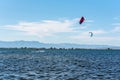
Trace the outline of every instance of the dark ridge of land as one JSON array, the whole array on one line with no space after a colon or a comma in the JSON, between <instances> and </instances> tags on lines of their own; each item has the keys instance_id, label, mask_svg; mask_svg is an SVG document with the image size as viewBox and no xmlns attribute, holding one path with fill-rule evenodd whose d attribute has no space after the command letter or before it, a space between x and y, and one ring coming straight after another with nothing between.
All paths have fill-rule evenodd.
<instances>
[{"instance_id":1,"label":"dark ridge of land","mask_svg":"<svg viewBox=\"0 0 120 80\"><path fill-rule=\"evenodd\" d=\"M15 50L13 49L22 50L120 50L120 49L106 48L101 48L103 49L99 48L57 48L53 47L47 48L34 48L26 47L22 47L20 48L0 48L0 51L2 49L9 50L13 50L11 49Z\"/></svg>"}]
</instances>

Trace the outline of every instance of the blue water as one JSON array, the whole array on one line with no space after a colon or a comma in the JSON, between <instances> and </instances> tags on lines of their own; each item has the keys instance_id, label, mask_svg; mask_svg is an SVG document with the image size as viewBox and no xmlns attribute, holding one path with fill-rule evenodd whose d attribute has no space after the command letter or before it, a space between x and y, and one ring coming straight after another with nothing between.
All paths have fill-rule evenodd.
<instances>
[{"instance_id":1,"label":"blue water","mask_svg":"<svg viewBox=\"0 0 120 80\"><path fill-rule=\"evenodd\" d=\"M120 80L120 50L47 50L41 51L33 49L0 49L0 79L7 80L49 80Z\"/></svg>"}]
</instances>

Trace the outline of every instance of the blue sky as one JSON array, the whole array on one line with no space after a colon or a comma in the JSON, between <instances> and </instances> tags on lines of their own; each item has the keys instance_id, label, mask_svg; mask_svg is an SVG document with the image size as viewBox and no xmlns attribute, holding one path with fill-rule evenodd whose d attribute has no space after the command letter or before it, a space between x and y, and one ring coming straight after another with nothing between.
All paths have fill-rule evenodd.
<instances>
[{"instance_id":1,"label":"blue sky","mask_svg":"<svg viewBox=\"0 0 120 80\"><path fill-rule=\"evenodd\" d=\"M37 41L47 43L68 43L87 44L91 44L110 45L120 45L120 4L119 6L120 1L118 0L98 0L100 1L94 0L0 0L0 40L3 41L28 40L26 41ZM85 16L85 22L81 25L79 25L78 21L81 16ZM94 34L94 35L91 39L89 32L91 32L91 30Z\"/></svg>"}]
</instances>

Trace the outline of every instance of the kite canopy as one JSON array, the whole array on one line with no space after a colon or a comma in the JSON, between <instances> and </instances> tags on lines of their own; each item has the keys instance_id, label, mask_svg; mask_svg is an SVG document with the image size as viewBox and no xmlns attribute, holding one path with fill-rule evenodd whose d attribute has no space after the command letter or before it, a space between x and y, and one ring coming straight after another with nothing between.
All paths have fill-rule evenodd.
<instances>
[{"instance_id":1,"label":"kite canopy","mask_svg":"<svg viewBox=\"0 0 120 80\"><path fill-rule=\"evenodd\" d=\"M85 18L82 16L79 22L81 24L84 22Z\"/></svg>"},{"instance_id":2,"label":"kite canopy","mask_svg":"<svg viewBox=\"0 0 120 80\"><path fill-rule=\"evenodd\" d=\"M93 35L93 33L92 32L88 32L90 33L90 37L94 36Z\"/></svg>"}]
</instances>

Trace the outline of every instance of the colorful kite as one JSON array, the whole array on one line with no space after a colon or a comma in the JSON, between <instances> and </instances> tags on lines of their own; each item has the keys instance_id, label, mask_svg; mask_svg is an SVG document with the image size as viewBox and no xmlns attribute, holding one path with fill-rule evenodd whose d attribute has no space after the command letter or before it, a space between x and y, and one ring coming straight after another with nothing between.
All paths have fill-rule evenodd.
<instances>
[{"instance_id":1,"label":"colorful kite","mask_svg":"<svg viewBox=\"0 0 120 80\"><path fill-rule=\"evenodd\" d=\"M84 22L85 18L82 16L79 22L81 24Z\"/></svg>"}]
</instances>

